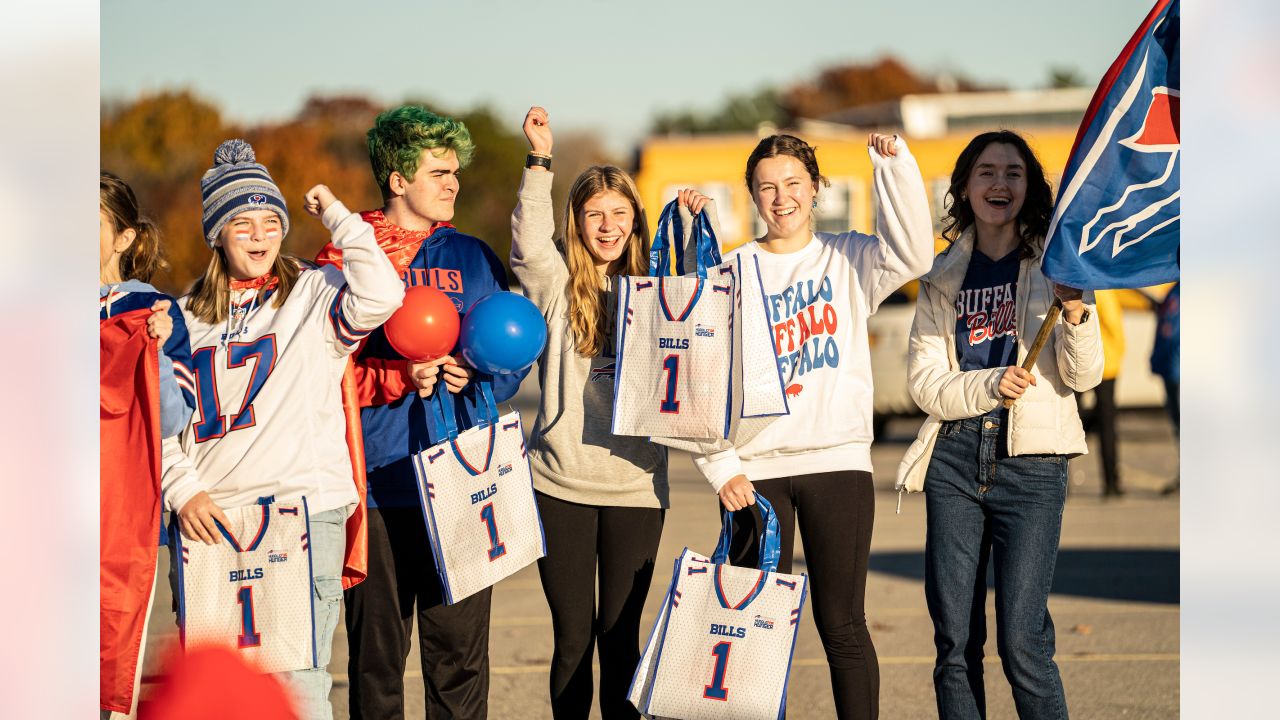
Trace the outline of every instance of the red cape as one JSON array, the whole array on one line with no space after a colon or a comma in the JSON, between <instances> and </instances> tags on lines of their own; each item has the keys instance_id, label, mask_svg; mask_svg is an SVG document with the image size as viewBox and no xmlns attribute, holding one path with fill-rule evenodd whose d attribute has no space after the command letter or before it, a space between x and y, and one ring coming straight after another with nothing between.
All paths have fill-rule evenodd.
<instances>
[{"instance_id":1,"label":"red cape","mask_svg":"<svg viewBox=\"0 0 1280 720\"><path fill-rule=\"evenodd\" d=\"M148 336L146 323L152 312L147 308L100 320L100 708L128 714L133 701L135 672L140 659L146 615L154 585L160 522L160 431L158 343Z\"/></svg>"},{"instance_id":2,"label":"red cape","mask_svg":"<svg viewBox=\"0 0 1280 720\"><path fill-rule=\"evenodd\" d=\"M351 458L353 474L359 500L356 510L346 523L346 547L342 581L344 589L349 589L364 580L367 575L368 548L367 543L367 482L360 413L361 407L369 404L377 396L383 404L401 396L408 385L402 362L392 366L382 363L375 369L357 365L359 347L350 357L341 382L341 392L346 422L346 440ZM440 227L454 227L448 223L437 223L426 231L409 231L388 221L381 210L361 212L361 217L373 226L379 247L386 253L399 274L403 274L417 254L423 241ZM323 247L316 257L316 263L342 267L342 253L330 242Z\"/></svg>"}]
</instances>

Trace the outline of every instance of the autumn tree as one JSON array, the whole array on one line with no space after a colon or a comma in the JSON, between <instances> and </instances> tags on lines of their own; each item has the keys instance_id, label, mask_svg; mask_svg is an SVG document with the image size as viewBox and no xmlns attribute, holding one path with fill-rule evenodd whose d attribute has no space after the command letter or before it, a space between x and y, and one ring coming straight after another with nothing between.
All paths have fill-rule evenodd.
<instances>
[{"instance_id":1,"label":"autumn tree","mask_svg":"<svg viewBox=\"0 0 1280 720\"><path fill-rule=\"evenodd\" d=\"M211 165L214 149L225 139L241 136L253 145L258 161L268 168L290 207L291 228L283 252L310 259L330 239L323 226L300 210L303 193L315 183L327 183L352 211L381 207L382 200L368 161L366 134L376 115L386 108L360 96L311 97L291 120L242 128L224 122L216 107L185 90L145 96L133 102L104 102L101 129L101 166L114 172L132 185L144 212L160 226L172 270L155 279L155 285L171 293L183 293L208 265L209 251L202 236L200 178ZM458 113L431 103L421 103L438 112L454 115L467 124L478 149L473 162L462 174L462 189L454 222L461 230L488 242L505 265L509 257L511 213L527 146L516 122L504 122L488 107ZM609 160L594 136L565 134L556 148L557 170L570 179L587 165ZM556 184L560 203L567 188L566 182Z\"/></svg>"},{"instance_id":2,"label":"autumn tree","mask_svg":"<svg viewBox=\"0 0 1280 720\"><path fill-rule=\"evenodd\" d=\"M208 261L208 251L202 237L199 179L211 163L213 151L219 142L236 134L236 129L225 125L216 107L185 90L144 96L133 103L120 105L111 113L104 112L100 126L101 167L117 174L133 187L143 211L161 228L165 251L172 268L153 282L167 292L181 292L202 272Z\"/></svg>"},{"instance_id":3,"label":"autumn tree","mask_svg":"<svg viewBox=\"0 0 1280 720\"><path fill-rule=\"evenodd\" d=\"M887 55L869 64L850 64L823 69L813 81L794 86L783 93L782 106L793 116L816 118L847 108L897 99L909 94L935 93L942 90L937 79L922 77L895 58ZM948 90L961 92L990 89L964 77L948 76Z\"/></svg>"},{"instance_id":4,"label":"autumn tree","mask_svg":"<svg viewBox=\"0 0 1280 720\"><path fill-rule=\"evenodd\" d=\"M964 77L951 74L935 78L919 75L895 58L887 56L867 64L847 64L824 69L815 78L783 89L767 88L748 94L733 94L715 109L708 112L680 111L659 114L652 125L653 132L663 134L691 134L753 131L765 124L782 127L792 124L797 117L817 118L852 107L897 99L909 94L984 90L996 88L981 85Z\"/></svg>"}]
</instances>

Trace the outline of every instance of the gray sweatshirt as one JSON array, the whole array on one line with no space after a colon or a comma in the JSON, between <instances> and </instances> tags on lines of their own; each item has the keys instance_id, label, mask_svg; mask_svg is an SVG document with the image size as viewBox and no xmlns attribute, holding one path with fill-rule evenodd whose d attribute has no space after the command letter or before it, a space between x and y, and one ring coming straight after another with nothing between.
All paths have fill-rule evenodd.
<instances>
[{"instance_id":1,"label":"gray sweatshirt","mask_svg":"<svg viewBox=\"0 0 1280 720\"><path fill-rule=\"evenodd\" d=\"M535 490L559 499L587 505L649 507L669 507L666 450L642 437L616 436L611 433L615 361L614 330L617 302L616 283L608 278L606 339L600 354L592 359L580 356L569 324L567 286L569 275L566 259L554 243L554 217L551 199L553 172L525 170L512 219L511 266L525 294L541 311L548 325L548 343L537 364L541 395L539 410L531 432L529 451ZM687 236L691 223L686 209L680 208ZM714 209L709 203L707 213L714 218Z\"/></svg>"}]
</instances>

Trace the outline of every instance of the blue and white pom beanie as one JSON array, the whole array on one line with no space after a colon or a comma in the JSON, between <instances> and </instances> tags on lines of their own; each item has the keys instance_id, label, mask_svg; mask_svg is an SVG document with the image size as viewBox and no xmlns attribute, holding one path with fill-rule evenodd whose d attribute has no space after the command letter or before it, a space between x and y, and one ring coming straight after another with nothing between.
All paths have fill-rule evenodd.
<instances>
[{"instance_id":1,"label":"blue and white pom beanie","mask_svg":"<svg viewBox=\"0 0 1280 720\"><path fill-rule=\"evenodd\" d=\"M201 177L201 187L203 208L202 223L207 244L211 248L224 225L233 217L245 211L265 209L274 211L280 218L282 225L282 240L289 230L289 219L285 199L265 167L257 162L252 146L241 138L224 141L214 152L214 166Z\"/></svg>"}]
</instances>

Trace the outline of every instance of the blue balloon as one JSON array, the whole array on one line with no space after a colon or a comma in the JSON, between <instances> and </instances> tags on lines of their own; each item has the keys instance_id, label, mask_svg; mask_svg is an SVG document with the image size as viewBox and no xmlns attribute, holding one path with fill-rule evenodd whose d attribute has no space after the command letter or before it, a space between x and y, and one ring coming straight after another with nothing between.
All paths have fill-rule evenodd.
<instances>
[{"instance_id":1,"label":"blue balloon","mask_svg":"<svg viewBox=\"0 0 1280 720\"><path fill-rule=\"evenodd\" d=\"M541 354L547 340L547 326L542 314L530 300L514 292L500 291L486 296L475 303L462 320L459 342L463 358L473 367L489 374L500 375L517 373L531 366Z\"/></svg>"}]
</instances>

